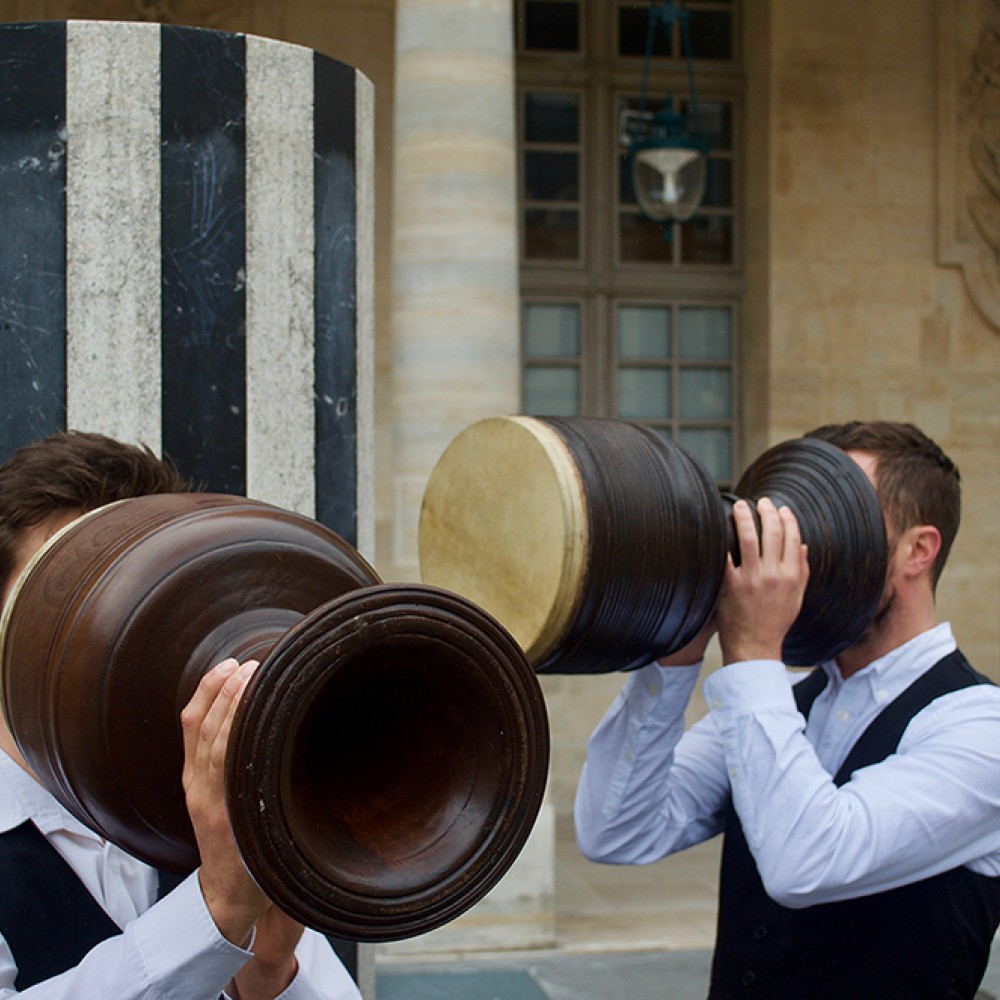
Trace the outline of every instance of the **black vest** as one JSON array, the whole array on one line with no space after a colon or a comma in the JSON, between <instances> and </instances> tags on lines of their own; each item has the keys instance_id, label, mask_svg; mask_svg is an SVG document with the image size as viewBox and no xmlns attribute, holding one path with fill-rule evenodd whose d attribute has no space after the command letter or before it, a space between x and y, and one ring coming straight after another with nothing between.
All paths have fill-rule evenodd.
<instances>
[{"instance_id":1,"label":"black vest","mask_svg":"<svg viewBox=\"0 0 1000 1000\"><path fill-rule=\"evenodd\" d=\"M778 905L766 894L734 808L730 804L722 857L718 927L709 999L762 998L769 1000L920 1000L971 1000L985 973L992 939L1000 922L1000 878L984 877L963 867L880 894L794 910ZM873 720L849 753L834 779L839 787L859 768L880 762L894 752L909 721L936 697L974 684L989 683L956 650L919 678ZM795 686L796 703L805 717L828 679L820 669Z\"/></svg>"},{"instance_id":2,"label":"black vest","mask_svg":"<svg viewBox=\"0 0 1000 1000\"><path fill-rule=\"evenodd\" d=\"M10 948L18 968L15 987L21 991L76 966L92 947L121 931L88 891L65 861L31 822L28 821L0 836L0 932ZM178 877L163 873L160 877L160 896L178 883Z\"/></svg>"}]
</instances>

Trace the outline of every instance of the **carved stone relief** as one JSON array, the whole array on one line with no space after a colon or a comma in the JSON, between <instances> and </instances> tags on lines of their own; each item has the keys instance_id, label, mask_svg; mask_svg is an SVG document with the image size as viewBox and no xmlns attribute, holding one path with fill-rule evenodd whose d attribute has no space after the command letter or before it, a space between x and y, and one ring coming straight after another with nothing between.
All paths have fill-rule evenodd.
<instances>
[{"instance_id":1,"label":"carved stone relief","mask_svg":"<svg viewBox=\"0 0 1000 1000\"><path fill-rule=\"evenodd\" d=\"M938 263L961 268L969 294L987 320L1000 331L1000 0L938 0Z\"/></svg>"}]
</instances>

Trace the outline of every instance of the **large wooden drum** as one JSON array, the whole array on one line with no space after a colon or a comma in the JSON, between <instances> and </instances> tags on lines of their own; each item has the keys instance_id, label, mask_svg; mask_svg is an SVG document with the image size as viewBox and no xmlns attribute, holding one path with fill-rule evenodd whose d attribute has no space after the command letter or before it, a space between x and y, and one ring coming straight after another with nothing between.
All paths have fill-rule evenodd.
<instances>
[{"instance_id":1,"label":"large wooden drum","mask_svg":"<svg viewBox=\"0 0 1000 1000\"><path fill-rule=\"evenodd\" d=\"M150 496L100 508L54 536L22 575L5 609L0 635L3 711L20 750L41 782L83 823L152 865L185 873L199 862L180 782L183 753L178 715L206 670L227 656L262 660L238 707L226 761L226 799L237 844L251 874L275 903L308 926L358 941L391 940L425 932L454 918L482 897L511 866L530 832L542 801L548 766L548 732L544 701L534 673L515 641L492 617L463 597L422 584L387 586L350 545L316 521L265 504L219 494Z\"/></svg>"},{"instance_id":2,"label":"large wooden drum","mask_svg":"<svg viewBox=\"0 0 1000 1000\"><path fill-rule=\"evenodd\" d=\"M802 439L776 446L754 463L731 494L722 495L704 466L683 448L642 425L613 420L511 416L490 418L469 426L450 443L431 473L422 503L419 537L422 580L461 593L487 610L509 629L539 673L597 673L632 669L686 645L707 624L717 601L730 551L737 558L731 512L734 499L769 497L794 509L810 551L811 578L802 613L785 640L784 655L789 664L810 664L835 655L857 638L875 614L885 577L885 522L874 490L854 461L824 441Z\"/></svg>"},{"instance_id":3,"label":"large wooden drum","mask_svg":"<svg viewBox=\"0 0 1000 1000\"><path fill-rule=\"evenodd\" d=\"M629 669L650 661L650 651L682 646L694 637L713 609L724 572L727 547L725 515L716 487L705 469L682 450L644 426L614 421L498 416L471 425L450 444L432 472L423 499L419 535L422 579L458 591L488 610L509 628L538 672L600 672Z\"/></svg>"}]
</instances>

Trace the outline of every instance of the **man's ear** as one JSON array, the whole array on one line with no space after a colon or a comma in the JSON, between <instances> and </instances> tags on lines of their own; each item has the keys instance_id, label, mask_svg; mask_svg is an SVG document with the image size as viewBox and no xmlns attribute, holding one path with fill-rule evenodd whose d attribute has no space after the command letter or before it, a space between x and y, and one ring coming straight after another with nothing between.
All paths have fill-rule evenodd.
<instances>
[{"instance_id":1,"label":"man's ear","mask_svg":"<svg viewBox=\"0 0 1000 1000\"><path fill-rule=\"evenodd\" d=\"M930 572L941 548L941 536L939 530L931 525L916 525L906 530L900 541L902 549L902 569L905 575L915 577L925 572Z\"/></svg>"}]
</instances>

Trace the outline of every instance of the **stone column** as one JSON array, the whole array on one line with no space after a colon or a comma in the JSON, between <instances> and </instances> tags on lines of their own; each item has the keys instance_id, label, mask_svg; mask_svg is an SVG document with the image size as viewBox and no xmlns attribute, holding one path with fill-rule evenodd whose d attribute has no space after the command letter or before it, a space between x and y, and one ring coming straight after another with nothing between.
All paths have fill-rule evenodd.
<instances>
[{"instance_id":1,"label":"stone column","mask_svg":"<svg viewBox=\"0 0 1000 1000\"><path fill-rule=\"evenodd\" d=\"M519 325L513 12L510 0L397 0L393 254L393 573L407 580L419 576L417 529L420 502L431 468L459 430L482 417L516 412L519 406ZM510 872L484 901L453 923L422 938L393 945L395 951L538 946L550 943L553 935L554 825L552 805L546 802L527 846Z\"/></svg>"},{"instance_id":2,"label":"stone column","mask_svg":"<svg viewBox=\"0 0 1000 1000\"><path fill-rule=\"evenodd\" d=\"M428 474L445 446L465 425L483 416L516 411L519 399L517 236L512 23L511 0L400 0L397 5L392 360L394 465L393 568L398 575L412 579L417 572L417 509Z\"/></svg>"}]
</instances>

